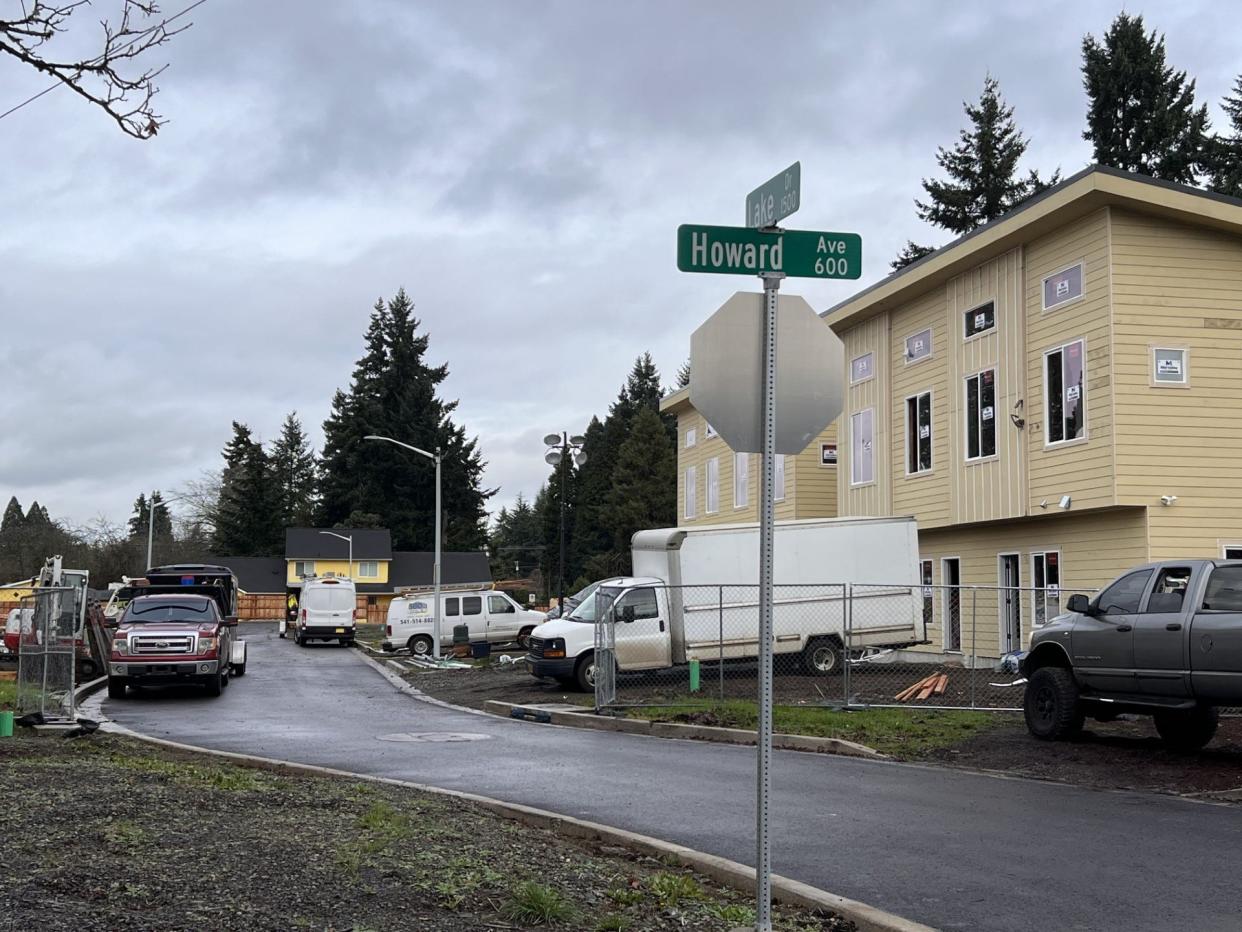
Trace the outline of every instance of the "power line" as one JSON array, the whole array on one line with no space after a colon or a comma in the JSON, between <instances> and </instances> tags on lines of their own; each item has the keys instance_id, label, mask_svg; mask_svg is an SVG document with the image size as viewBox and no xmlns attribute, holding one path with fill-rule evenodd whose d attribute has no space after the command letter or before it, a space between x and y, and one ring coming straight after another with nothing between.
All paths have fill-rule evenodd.
<instances>
[{"instance_id":1,"label":"power line","mask_svg":"<svg viewBox=\"0 0 1242 932\"><path fill-rule=\"evenodd\" d=\"M134 45L147 35L159 29L164 27L190 12L208 0L198 0L194 3L172 16L136 34L132 39L110 52L122 51ZM64 81L59 81L0 114L0 120L21 109L62 85ZM109 52L104 52L86 64L93 65L103 60Z\"/></svg>"}]
</instances>

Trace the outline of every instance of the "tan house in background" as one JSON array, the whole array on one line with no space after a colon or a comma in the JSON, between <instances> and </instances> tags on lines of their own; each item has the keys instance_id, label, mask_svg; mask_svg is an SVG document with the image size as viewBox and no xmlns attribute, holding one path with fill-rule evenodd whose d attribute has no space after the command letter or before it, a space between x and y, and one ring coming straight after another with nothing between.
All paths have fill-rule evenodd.
<instances>
[{"instance_id":1,"label":"tan house in background","mask_svg":"<svg viewBox=\"0 0 1242 932\"><path fill-rule=\"evenodd\" d=\"M837 498L818 512L795 497L783 516L913 515L918 519L924 584L990 586L974 594L927 589L932 648L998 655L1026 644L1032 622L1060 612L1064 592L1101 587L1128 567L1151 559L1242 556L1242 213L1242 201L1095 166L844 302L823 315L846 344L846 406L838 425ZM665 400L679 420L679 506L682 510L691 466L702 476L705 455L730 464L730 451L686 447L684 434L698 417L680 392ZM699 510L683 523L753 519L753 490L748 518L724 509L730 486L718 515ZM795 473L820 456L816 443L796 459Z\"/></svg>"}]
</instances>

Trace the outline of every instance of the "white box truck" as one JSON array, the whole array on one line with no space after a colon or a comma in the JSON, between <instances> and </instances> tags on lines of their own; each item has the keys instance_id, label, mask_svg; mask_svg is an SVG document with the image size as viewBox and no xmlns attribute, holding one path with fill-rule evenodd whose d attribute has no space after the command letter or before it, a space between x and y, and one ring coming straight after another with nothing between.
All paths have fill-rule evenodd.
<instances>
[{"instance_id":1,"label":"white box truck","mask_svg":"<svg viewBox=\"0 0 1242 932\"><path fill-rule=\"evenodd\" d=\"M750 660L758 656L758 587L759 527L754 523L640 531L632 538L632 576L610 579L566 618L547 622L532 632L525 664L535 677L551 677L589 691L593 687L596 614L611 610L615 619L615 651L618 672L663 669L691 661ZM774 653L797 656L806 671L830 675L842 669L847 622L851 647L897 648L926 642L916 522L910 517L858 518L778 521L774 536ZM853 584L852 599L845 599L848 584Z\"/></svg>"}]
</instances>

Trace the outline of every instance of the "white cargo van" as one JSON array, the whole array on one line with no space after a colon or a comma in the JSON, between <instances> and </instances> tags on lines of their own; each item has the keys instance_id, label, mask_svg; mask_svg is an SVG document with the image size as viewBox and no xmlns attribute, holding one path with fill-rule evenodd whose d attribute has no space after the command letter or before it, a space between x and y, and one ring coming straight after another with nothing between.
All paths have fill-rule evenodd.
<instances>
[{"instance_id":1,"label":"white cargo van","mask_svg":"<svg viewBox=\"0 0 1242 932\"><path fill-rule=\"evenodd\" d=\"M350 646L354 640L356 627L357 601L356 587L351 579L343 577L306 578L303 584L293 628L295 641L300 646L311 640L337 640L344 646Z\"/></svg>"},{"instance_id":2,"label":"white cargo van","mask_svg":"<svg viewBox=\"0 0 1242 932\"><path fill-rule=\"evenodd\" d=\"M748 660L758 656L758 524L639 531L631 540L634 576L608 580L566 618L549 621L532 632L526 661L529 672L538 677L551 677L588 691L594 687L595 613L611 609L616 620L614 649L619 672L668 668L691 661ZM850 621L850 646L899 647L925 642L916 523L913 517L793 520L778 522L775 529L774 580L774 653L797 656L806 671L829 675L842 669L846 610L844 583L866 587L855 590Z\"/></svg>"},{"instance_id":3,"label":"white cargo van","mask_svg":"<svg viewBox=\"0 0 1242 932\"><path fill-rule=\"evenodd\" d=\"M493 589L478 589L441 591L441 648L452 645L454 626L464 624L468 625L470 641L496 643L517 642L523 645L531 632L546 619L543 613L526 610L504 593ZM388 652L407 646L412 654L421 656L433 653L433 591L404 594L390 603L382 648Z\"/></svg>"}]
</instances>

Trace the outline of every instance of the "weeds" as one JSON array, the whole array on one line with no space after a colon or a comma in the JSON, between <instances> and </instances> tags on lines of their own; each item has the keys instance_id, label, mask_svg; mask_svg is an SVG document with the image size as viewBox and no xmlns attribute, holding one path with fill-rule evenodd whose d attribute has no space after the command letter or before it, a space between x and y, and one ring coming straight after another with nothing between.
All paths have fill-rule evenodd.
<instances>
[{"instance_id":1,"label":"weeds","mask_svg":"<svg viewBox=\"0 0 1242 932\"><path fill-rule=\"evenodd\" d=\"M574 916L574 910L568 900L556 889L529 880L520 884L511 891L509 900L501 910L506 919L527 925L538 925L567 920Z\"/></svg>"},{"instance_id":2,"label":"weeds","mask_svg":"<svg viewBox=\"0 0 1242 932\"><path fill-rule=\"evenodd\" d=\"M613 913L606 915L599 920L595 927L595 932L628 932L632 927L632 921L627 917L623 915Z\"/></svg>"},{"instance_id":3,"label":"weeds","mask_svg":"<svg viewBox=\"0 0 1242 932\"><path fill-rule=\"evenodd\" d=\"M702 899L704 895L702 888L693 877L683 874L676 874L663 872L655 875L649 882L650 889L657 899L661 908L674 908L683 900L695 900Z\"/></svg>"},{"instance_id":4,"label":"weeds","mask_svg":"<svg viewBox=\"0 0 1242 932\"><path fill-rule=\"evenodd\" d=\"M754 925L756 918L755 909L741 904L726 904L714 903L706 906L705 911L712 917L737 926L749 926Z\"/></svg>"},{"instance_id":5,"label":"weeds","mask_svg":"<svg viewBox=\"0 0 1242 932\"><path fill-rule=\"evenodd\" d=\"M109 824L104 830L103 834L106 841L111 845L126 848L136 847L144 843L147 839L147 833L143 828L128 820L117 820Z\"/></svg>"},{"instance_id":6,"label":"weeds","mask_svg":"<svg viewBox=\"0 0 1242 932\"><path fill-rule=\"evenodd\" d=\"M640 890L622 887L614 887L607 890L605 894L607 898L617 905L622 907L634 905L642 901L644 895Z\"/></svg>"}]
</instances>

